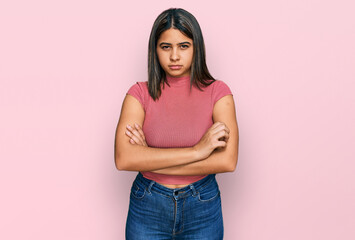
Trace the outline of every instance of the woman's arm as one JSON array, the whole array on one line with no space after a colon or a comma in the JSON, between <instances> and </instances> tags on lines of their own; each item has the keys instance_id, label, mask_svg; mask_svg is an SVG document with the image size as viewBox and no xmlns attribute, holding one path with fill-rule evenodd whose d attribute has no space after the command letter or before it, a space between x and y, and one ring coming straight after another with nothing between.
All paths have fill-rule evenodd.
<instances>
[{"instance_id":1,"label":"woman's arm","mask_svg":"<svg viewBox=\"0 0 355 240\"><path fill-rule=\"evenodd\" d=\"M198 161L208 157L216 147L222 147L225 145L225 141L218 141L218 138L227 137L228 133L224 131L226 127L222 124L217 124L211 128L208 140L199 146L198 151L196 147L178 148L153 148L143 145L134 145L127 141L126 130L126 126L135 122L141 125L143 125L145 114L140 102L132 96L126 94L122 107L120 117L116 131L115 146L115 162L117 169L131 171L150 171L182 165Z\"/></svg>"},{"instance_id":2,"label":"woman's arm","mask_svg":"<svg viewBox=\"0 0 355 240\"><path fill-rule=\"evenodd\" d=\"M224 122L228 127L230 131L228 141L226 147L222 148L215 149L210 156L201 161L192 162L187 164L156 170L152 172L173 175L202 175L215 173L232 172L235 170L237 163L238 158L239 136L237 123L235 110L235 106L234 101L232 95L227 95L218 100L215 105L213 111L213 122ZM140 128L137 129L142 137L141 139L144 139L144 135ZM137 137L135 141L139 140Z\"/></svg>"},{"instance_id":3,"label":"woman's arm","mask_svg":"<svg viewBox=\"0 0 355 240\"><path fill-rule=\"evenodd\" d=\"M218 100L215 105L213 111L213 122L224 122L230 130L229 134L229 138L226 147L222 148L215 149L209 157L201 161L193 162L188 164L157 170L153 172L171 175L202 175L215 173L232 172L235 170L237 164L238 158L239 136L235 108L234 100L232 95L227 95Z\"/></svg>"}]
</instances>

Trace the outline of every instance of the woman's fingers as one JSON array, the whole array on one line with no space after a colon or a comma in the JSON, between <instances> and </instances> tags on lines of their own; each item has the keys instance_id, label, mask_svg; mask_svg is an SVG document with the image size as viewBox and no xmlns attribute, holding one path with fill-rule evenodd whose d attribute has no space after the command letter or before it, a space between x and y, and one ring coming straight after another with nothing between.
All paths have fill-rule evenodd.
<instances>
[{"instance_id":1,"label":"woman's fingers","mask_svg":"<svg viewBox=\"0 0 355 240\"><path fill-rule=\"evenodd\" d=\"M219 141L223 141L228 142L229 138L229 134L227 133L222 135L220 135L222 136L218 138Z\"/></svg>"},{"instance_id":2,"label":"woman's fingers","mask_svg":"<svg viewBox=\"0 0 355 240\"><path fill-rule=\"evenodd\" d=\"M215 139L217 139L219 145L224 146L228 142L229 138L229 133L230 131L224 123L222 123L215 127L212 131L212 135L213 135Z\"/></svg>"},{"instance_id":3,"label":"woman's fingers","mask_svg":"<svg viewBox=\"0 0 355 240\"><path fill-rule=\"evenodd\" d=\"M135 122L135 126L137 130L141 136L144 141L145 139L145 138L142 128L136 123Z\"/></svg>"},{"instance_id":4,"label":"woman's fingers","mask_svg":"<svg viewBox=\"0 0 355 240\"><path fill-rule=\"evenodd\" d=\"M228 141L229 137L229 133L230 131L227 126L223 123L218 123L216 127L211 129L211 133L212 135L216 135L216 133L219 137L217 139L221 138L221 136L224 136L223 140L226 141Z\"/></svg>"},{"instance_id":5,"label":"woman's fingers","mask_svg":"<svg viewBox=\"0 0 355 240\"><path fill-rule=\"evenodd\" d=\"M126 133L130 138L131 136L130 142L133 144L137 144L145 146L148 146L145 139L144 133L141 127L136 123L135 122L134 128L129 125L127 125L127 129Z\"/></svg>"},{"instance_id":6,"label":"woman's fingers","mask_svg":"<svg viewBox=\"0 0 355 240\"><path fill-rule=\"evenodd\" d=\"M136 129L139 133L141 136L143 140L143 146L148 146L146 142L145 136L143 131L140 125L136 123L134 125Z\"/></svg>"},{"instance_id":7,"label":"woman's fingers","mask_svg":"<svg viewBox=\"0 0 355 240\"><path fill-rule=\"evenodd\" d=\"M222 122L215 122L211 128L211 129L214 133L219 131L223 129L225 129L228 134L230 131L226 124Z\"/></svg>"},{"instance_id":8,"label":"woman's fingers","mask_svg":"<svg viewBox=\"0 0 355 240\"><path fill-rule=\"evenodd\" d=\"M129 141L130 143L135 144L141 144L139 139L131 132L129 130L125 130L127 131L125 132L128 137L130 138Z\"/></svg>"},{"instance_id":9,"label":"woman's fingers","mask_svg":"<svg viewBox=\"0 0 355 240\"><path fill-rule=\"evenodd\" d=\"M229 136L228 132L227 132L224 130L221 131L216 134L218 135L216 135L218 140L226 141L227 142L229 138Z\"/></svg>"},{"instance_id":10,"label":"woman's fingers","mask_svg":"<svg viewBox=\"0 0 355 240\"><path fill-rule=\"evenodd\" d=\"M214 129L215 129L223 124L222 122L216 122L211 126L211 130Z\"/></svg>"},{"instance_id":11,"label":"woman's fingers","mask_svg":"<svg viewBox=\"0 0 355 240\"><path fill-rule=\"evenodd\" d=\"M127 125L127 129L129 130L126 130L126 134L131 138L130 142L133 143L131 140L135 141L133 142L140 145L144 145L144 141L142 137L138 131L134 129L129 125Z\"/></svg>"}]
</instances>

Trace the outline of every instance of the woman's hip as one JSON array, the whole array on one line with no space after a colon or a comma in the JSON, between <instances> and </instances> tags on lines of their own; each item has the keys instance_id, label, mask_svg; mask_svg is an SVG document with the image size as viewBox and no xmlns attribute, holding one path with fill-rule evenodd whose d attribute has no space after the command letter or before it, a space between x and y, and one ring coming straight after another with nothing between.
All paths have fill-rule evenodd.
<instances>
[{"instance_id":1,"label":"woman's hip","mask_svg":"<svg viewBox=\"0 0 355 240\"><path fill-rule=\"evenodd\" d=\"M139 235L154 234L164 234L181 238L186 236L191 238L198 235L202 238L202 235L210 237L204 239L223 239L223 223L220 192L219 187L214 174L209 175L202 179L185 187L174 189L168 188L153 181L145 178L139 172L132 185L130 195L130 201L126 229L128 235L134 234L135 238L140 240ZM142 229L139 234L136 229Z\"/></svg>"}]
</instances>

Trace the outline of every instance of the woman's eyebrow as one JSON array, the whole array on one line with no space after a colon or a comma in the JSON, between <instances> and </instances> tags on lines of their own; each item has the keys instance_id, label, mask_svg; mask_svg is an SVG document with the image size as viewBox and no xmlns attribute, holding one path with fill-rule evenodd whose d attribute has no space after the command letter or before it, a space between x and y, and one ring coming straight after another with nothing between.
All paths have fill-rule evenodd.
<instances>
[{"instance_id":1,"label":"woman's eyebrow","mask_svg":"<svg viewBox=\"0 0 355 240\"><path fill-rule=\"evenodd\" d=\"M171 43L163 42L162 42L158 45L160 46L164 44L169 45L173 45ZM187 44L191 45L191 43L189 42L182 42L177 44L178 45Z\"/></svg>"}]
</instances>

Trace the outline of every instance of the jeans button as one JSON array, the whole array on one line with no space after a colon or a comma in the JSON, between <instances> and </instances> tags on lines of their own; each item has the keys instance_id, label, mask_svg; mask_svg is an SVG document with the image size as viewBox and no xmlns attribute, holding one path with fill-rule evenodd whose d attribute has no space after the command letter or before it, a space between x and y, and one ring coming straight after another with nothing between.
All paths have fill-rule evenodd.
<instances>
[{"instance_id":1,"label":"jeans button","mask_svg":"<svg viewBox=\"0 0 355 240\"><path fill-rule=\"evenodd\" d=\"M177 196L178 195L178 191L176 191L175 193L174 191L174 196Z\"/></svg>"}]
</instances>

